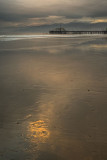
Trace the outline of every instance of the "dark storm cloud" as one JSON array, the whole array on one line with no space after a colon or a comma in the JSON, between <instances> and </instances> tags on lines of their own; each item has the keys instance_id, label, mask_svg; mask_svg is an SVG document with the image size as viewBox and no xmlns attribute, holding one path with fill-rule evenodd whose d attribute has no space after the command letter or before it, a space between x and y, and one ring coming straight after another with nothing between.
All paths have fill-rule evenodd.
<instances>
[{"instance_id":1,"label":"dark storm cloud","mask_svg":"<svg viewBox=\"0 0 107 160\"><path fill-rule=\"evenodd\" d=\"M0 20L3 21L9 21L13 22L11 21L15 22L20 21L26 19L26 16L17 14L5 13L0 13Z\"/></svg>"}]
</instances>

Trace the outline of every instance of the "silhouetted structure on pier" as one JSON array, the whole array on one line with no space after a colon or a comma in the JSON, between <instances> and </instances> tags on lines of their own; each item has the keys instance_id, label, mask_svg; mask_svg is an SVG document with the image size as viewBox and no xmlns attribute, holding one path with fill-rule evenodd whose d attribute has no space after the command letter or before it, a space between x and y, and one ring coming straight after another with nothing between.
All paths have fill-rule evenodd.
<instances>
[{"instance_id":1,"label":"silhouetted structure on pier","mask_svg":"<svg viewBox=\"0 0 107 160\"><path fill-rule=\"evenodd\" d=\"M49 31L50 34L66 34L67 31L63 28L61 26L60 28L56 28L53 30Z\"/></svg>"}]
</instances>

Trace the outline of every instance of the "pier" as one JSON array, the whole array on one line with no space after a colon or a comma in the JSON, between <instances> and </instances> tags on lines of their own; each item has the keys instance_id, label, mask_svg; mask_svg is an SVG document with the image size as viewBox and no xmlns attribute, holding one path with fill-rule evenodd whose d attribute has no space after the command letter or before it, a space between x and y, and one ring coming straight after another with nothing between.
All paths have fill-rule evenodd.
<instances>
[{"instance_id":1,"label":"pier","mask_svg":"<svg viewBox=\"0 0 107 160\"><path fill-rule=\"evenodd\" d=\"M107 34L107 31L51 31L48 33L53 34Z\"/></svg>"},{"instance_id":2,"label":"pier","mask_svg":"<svg viewBox=\"0 0 107 160\"><path fill-rule=\"evenodd\" d=\"M83 31L79 30L81 31L68 31L63 28L57 28L48 32L51 34L107 34L107 30L99 31L90 31L92 30Z\"/></svg>"}]
</instances>

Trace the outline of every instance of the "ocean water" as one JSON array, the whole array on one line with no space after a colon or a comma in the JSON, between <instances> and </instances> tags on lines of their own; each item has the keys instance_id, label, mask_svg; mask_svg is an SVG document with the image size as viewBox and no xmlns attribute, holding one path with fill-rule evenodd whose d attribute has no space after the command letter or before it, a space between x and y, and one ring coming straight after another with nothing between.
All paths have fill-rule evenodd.
<instances>
[{"instance_id":1,"label":"ocean water","mask_svg":"<svg viewBox=\"0 0 107 160\"><path fill-rule=\"evenodd\" d=\"M36 35L0 35L0 41L11 41L25 39L33 39L37 38L35 39L41 38L45 39L46 38L50 39L57 38L78 38L89 37L87 38L91 37L95 37L93 38L98 37L96 38L101 37L107 37L106 35L98 34L38 34Z\"/></svg>"},{"instance_id":2,"label":"ocean water","mask_svg":"<svg viewBox=\"0 0 107 160\"><path fill-rule=\"evenodd\" d=\"M107 160L107 36L101 35L85 36L59 35L23 35L10 35L6 36L0 36L0 160Z\"/></svg>"}]
</instances>

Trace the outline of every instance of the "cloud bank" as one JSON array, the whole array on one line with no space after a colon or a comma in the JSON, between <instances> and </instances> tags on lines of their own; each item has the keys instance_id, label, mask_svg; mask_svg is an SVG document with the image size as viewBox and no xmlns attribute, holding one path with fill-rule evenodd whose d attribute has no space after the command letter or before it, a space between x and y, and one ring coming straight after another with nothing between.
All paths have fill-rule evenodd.
<instances>
[{"instance_id":1,"label":"cloud bank","mask_svg":"<svg viewBox=\"0 0 107 160\"><path fill-rule=\"evenodd\" d=\"M96 23L106 23L107 21L107 1L105 0L79 0L43 0L45 1L39 0L40 1L34 0L4 0L6 1L2 0L0 2L0 25L2 28L9 27L20 27L49 25L57 23L62 23L64 24L73 22L77 22Z\"/></svg>"}]
</instances>

